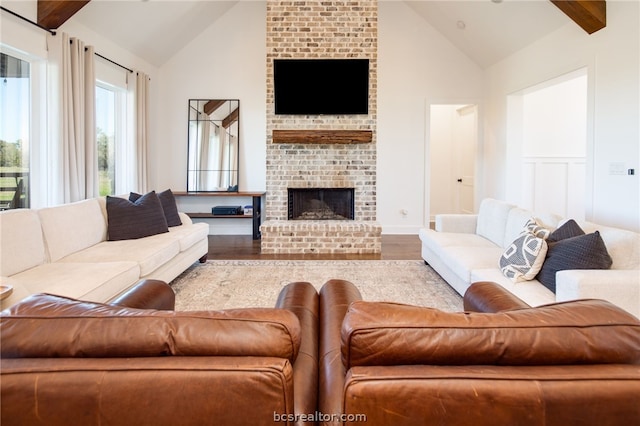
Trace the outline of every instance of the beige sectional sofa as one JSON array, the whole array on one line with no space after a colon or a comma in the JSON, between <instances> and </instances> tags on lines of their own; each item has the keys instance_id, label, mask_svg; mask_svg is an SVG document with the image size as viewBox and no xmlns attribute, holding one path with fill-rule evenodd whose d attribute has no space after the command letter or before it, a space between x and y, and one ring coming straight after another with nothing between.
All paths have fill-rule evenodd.
<instances>
[{"instance_id":1,"label":"beige sectional sofa","mask_svg":"<svg viewBox=\"0 0 640 426\"><path fill-rule=\"evenodd\" d=\"M484 199L481 203L478 214L445 214L436 216L435 229L420 229L419 236L422 242L422 256L426 263L433 267L461 296L472 283L480 281L494 281L532 306L577 299L593 298L604 299L640 318L640 233L587 222L576 222L586 234L598 231L612 260L610 269L559 270L555 275L556 287L555 294L536 279L519 282L514 282L503 274L500 267L500 259L505 251L523 231L525 225L532 217L541 225L551 230L556 229L569 219L550 214L540 215L512 204L493 199Z\"/></svg>"},{"instance_id":2,"label":"beige sectional sofa","mask_svg":"<svg viewBox=\"0 0 640 426\"><path fill-rule=\"evenodd\" d=\"M0 284L14 287L10 296L2 300L2 310L29 295L43 292L97 302L107 302L124 292L141 279L151 278L169 282L198 260L206 258L208 250L208 225L200 223L193 223L187 215L179 213L182 225L168 228L168 232L142 238L113 241L107 241L108 227L106 197L101 197L48 208L11 210L0 213Z\"/></svg>"}]
</instances>

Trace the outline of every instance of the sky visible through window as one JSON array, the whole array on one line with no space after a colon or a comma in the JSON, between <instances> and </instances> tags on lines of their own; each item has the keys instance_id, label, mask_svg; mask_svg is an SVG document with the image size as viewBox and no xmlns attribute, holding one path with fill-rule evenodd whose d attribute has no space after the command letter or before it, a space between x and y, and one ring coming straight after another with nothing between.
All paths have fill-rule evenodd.
<instances>
[{"instance_id":1,"label":"sky visible through window","mask_svg":"<svg viewBox=\"0 0 640 426\"><path fill-rule=\"evenodd\" d=\"M22 138L23 143L28 143L29 127L29 111L30 89L30 82L29 78L2 77L0 83L0 103L1 107L0 120L0 139L6 142L14 143Z\"/></svg>"}]
</instances>

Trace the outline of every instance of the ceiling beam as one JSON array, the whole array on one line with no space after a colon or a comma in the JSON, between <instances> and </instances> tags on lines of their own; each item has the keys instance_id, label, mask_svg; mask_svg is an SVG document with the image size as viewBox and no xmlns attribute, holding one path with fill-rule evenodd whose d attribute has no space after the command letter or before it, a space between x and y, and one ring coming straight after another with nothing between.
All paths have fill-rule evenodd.
<instances>
[{"instance_id":1,"label":"ceiling beam","mask_svg":"<svg viewBox=\"0 0 640 426\"><path fill-rule=\"evenodd\" d=\"M606 0L549 0L581 27L590 35L606 26Z\"/></svg>"},{"instance_id":2,"label":"ceiling beam","mask_svg":"<svg viewBox=\"0 0 640 426\"><path fill-rule=\"evenodd\" d=\"M219 108L226 103L226 100L210 100L204 104L203 108L203 112L208 116L210 115Z\"/></svg>"},{"instance_id":3,"label":"ceiling beam","mask_svg":"<svg viewBox=\"0 0 640 426\"><path fill-rule=\"evenodd\" d=\"M53 30L58 28L91 0L37 0L37 23L43 27Z\"/></svg>"},{"instance_id":4,"label":"ceiling beam","mask_svg":"<svg viewBox=\"0 0 640 426\"><path fill-rule=\"evenodd\" d=\"M239 115L239 108L236 108L235 110L231 112L228 116L223 119L222 124L223 128L227 128L231 126L234 122L238 121Z\"/></svg>"}]
</instances>

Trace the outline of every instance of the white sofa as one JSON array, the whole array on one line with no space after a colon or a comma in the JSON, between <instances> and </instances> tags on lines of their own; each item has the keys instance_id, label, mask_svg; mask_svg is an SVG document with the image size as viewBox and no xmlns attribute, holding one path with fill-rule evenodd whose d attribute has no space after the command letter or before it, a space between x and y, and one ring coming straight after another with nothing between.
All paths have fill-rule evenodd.
<instances>
[{"instance_id":1,"label":"white sofa","mask_svg":"<svg viewBox=\"0 0 640 426\"><path fill-rule=\"evenodd\" d=\"M502 201L485 198L481 203L478 214L445 214L436 216L435 229L420 229L419 236L422 242L422 256L426 263L435 269L461 296L473 282L484 281L496 282L529 304L535 306L562 301L587 298L606 299L640 318L640 234L626 230L577 221L585 233L599 232L613 263L610 270L563 270L556 273L556 294L536 280L515 283L501 273L499 262L504 251L522 232L526 222L532 218L552 231L567 220L554 215L537 215L530 211Z\"/></svg>"},{"instance_id":2,"label":"white sofa","mask_svg":"<svg viewBox=\"0 0 640 426\"><path fill-rule=\"evenodd\" d=\"M157 279L169 282L198 260L205 257L208 251L208 225L201 223L193 223L187 215L179 213L182 225L168 228L169 232L142 238L117 241L107 241L107 221L106 198L102 197L48 208L7 210L0 213L0 284L13 286L13 292L2 301L2 309L12 305L31 294L45 292L95 302L107 302L124 292L141 279Z\"/></svg>"}]
</instances>

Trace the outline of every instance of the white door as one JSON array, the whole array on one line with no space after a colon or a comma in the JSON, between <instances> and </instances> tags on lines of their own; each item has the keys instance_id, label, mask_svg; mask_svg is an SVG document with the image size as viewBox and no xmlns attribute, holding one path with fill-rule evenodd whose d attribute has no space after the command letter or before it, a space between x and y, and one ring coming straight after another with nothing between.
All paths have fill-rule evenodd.
<instances>
[{"instance_id":1,"label":"white door","mask_svg":"<svg viewBox=\"0 0 640 426\"><path fill-rule=\"evenodd\" d=\"M477 111L477 105L444 104L446 105L430 105L429 154L429 204L430 220L434 220L435 215L445 213L474 213L475 171L478 132Z\"/></svg>"},{"instance_id":2,"label":"white door","mask_svg":"<svg viewBox=\"0 0 640 426\"><path fill-rule=\"evenodd\" d=\"M475 166L476 157L477 135L477 105L468 105L457 109L453 120L454 164L456 176L456 184L455 189L456 203L454 209L454 213L464 213L469 214L474 213Z\"/></svg>"}]
</instances>

